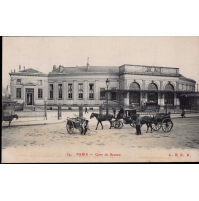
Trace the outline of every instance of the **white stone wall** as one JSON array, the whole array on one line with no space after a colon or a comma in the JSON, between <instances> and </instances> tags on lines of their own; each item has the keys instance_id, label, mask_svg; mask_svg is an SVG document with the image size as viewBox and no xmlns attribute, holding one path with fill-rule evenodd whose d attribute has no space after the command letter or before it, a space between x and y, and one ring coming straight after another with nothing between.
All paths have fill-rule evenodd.
<instances>
[{"instance_id":1,"label":"white stone wall","mask_svg":"<svg viewBox=\"0 0 199 201\"><path fill-rule=\"evenodd\" d=\"M184 90L192 91L194 90L194 86L193 82L183 81L176 77L152 76L146 75L142 75L124 74L119 76L114 74L100 74L89 74L79 75L81 74L73 75L55 75L53 78L51 75L48 77L24 76L11 76L11 99L17 101L21 103L25 102L25 92L26 88L34 88L34 100L35 104L43 104L46 99L50 105L56 104L77 105L91 105L91 106L103 104L107 100L100 100L100 88L104 88L107 89L106 82L107 77L110 81L108 89L114 88L121 89L129 89L132 82L137 82L140 86L140 90L147 90L150 83L154 82L157 86L159 90L164 90L166 85L170 82L173 86L175 91L182 90L182 84L184 84ZM34 86L30 86L16 85L16 79L21 79L22 83L31 82L37 84ZM94 84L94 99L92 100L89 99L89 85L90 83ZM79 82L83 84L83 99L79 99L78 94L78 86ZM68 84L72 84L73 91L73 95L72 99L68 99ZM158 104L164 105L164 94L162 97L159 92L158 97ZM58 94L58 84L62 84L62 99L59 99ZM147 102L147 94L140 92L140 100ZM53 84L53 99L48 99L50 98L49 89L49 84ZM21 99L16 99L16 88L21 88ZM43 95L42 99L38 99L38 91L39 87L43 89ZM124 105L129 105L129 96L128 92L126 96L123 100ZM174 104L179 104L179 99L174 94ZM38 80L43 80L42 86L38 86L37 83ZM110 100L111 94L107 94ZM111 105L115 102L110 101ZM122 67L123 70L126 70L125 67Z\"/></svg>"},{"instance_id":2,"label":"white stone wall","mask_svg":"<svg viewBox=\"0 0 199 201\"><path fill-rule=\"evenodd\" d=\"M18 102L19 103L25 103L26 97L26 90L27 88L31 88L34 89L34 103L37 104L44 104L45 97L47 97L47 91L48 87L47 85L48 81L47 77L26 76L25 76L11 76L11 99ZM17 98L16 95L17 88L21 88L21 98ZM42 89L42 98L38 98L38 89ZM21 79L21 84L19 85L16 84L17 80L17 79ZM38 85L38 80L42 80L42 86ZM26 83L34 83L35 85L28 84Z\"/></svg>"}]
</instances>

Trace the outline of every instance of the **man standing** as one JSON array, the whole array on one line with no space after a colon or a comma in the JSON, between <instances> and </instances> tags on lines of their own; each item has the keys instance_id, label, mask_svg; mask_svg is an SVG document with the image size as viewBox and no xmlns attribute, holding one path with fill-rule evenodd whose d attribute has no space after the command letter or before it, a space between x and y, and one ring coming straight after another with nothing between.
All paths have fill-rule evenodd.
<instances>
[{"instance_id":1,"label":"man standing","mask_svg":"<svg viewBox=\"0 0 199 201\"><path fill-rule=\"evenodd\" d=\"M182 118L185 118L185 110L183 109L181 114Z\"/></svg>"},{"instance_id":2,"label":"man standing","mask_svg":"<svg viewBox=\"0 0 199 201\"><path fill-rule=\"evenodd\" d=\"M141 118L139 114L137 114L136 125L136 133L137 135L141 135Z\"/></svg>"},{"instance_id":3,"label":"man standing","mask_svg":"<svg viewBox=\"0 0 199 201\"><path fill-rule=\"evenodd\" d=\"M88 113L87 108L86 106L85 110L85 114Z\"/></svg>"}]
</instances>

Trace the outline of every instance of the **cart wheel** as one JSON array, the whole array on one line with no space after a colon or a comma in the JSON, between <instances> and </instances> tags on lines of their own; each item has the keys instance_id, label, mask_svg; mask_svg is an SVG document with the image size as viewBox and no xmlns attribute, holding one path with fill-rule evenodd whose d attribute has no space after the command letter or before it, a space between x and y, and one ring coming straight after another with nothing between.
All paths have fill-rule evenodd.
<instances>
[{"instance_id":1,"label":"cart wheel","mask_svg":"<svg viewBox=\"0 0 199 201\"><path fill-rule=\"evenodd\" d=\"M114 128L119 129L121 129L123 127L123 123L120 121L115 121L113 124Z\"/></svg>"},{"instance_id":2,"label":"cart wheel","mask_svg":"<svg viewBox=\"0 0 199 201\"><path fill-rule=\"evenodd\" d=\"M171 130L173 126L173 121L172 123L171 119L167 118L163 120L162 123L162 130L167 133L167 132L171 132L169 131Z\"/></svg>"},{"instance_id":3,"label":"cart wheel","mask_svg":"<svg viewBox=\"0 0 199 201\"><path fill-rule=\"evenodd\" d=\"M152 125L152 129L155 131L158 131L162 126L161 122L154 122L150 125Z\"/></svg>"},{"instance_id":4,"label":"cart wheel","mask_svg":"<svg viewBox=\"0 0 199 201\"><path fill-rule=\"evenodd\" d=\"M67 122L66 125L67 132L70 134L72 134L74 130L74 126L72 122Z\"/></svg>"}]
</instances>

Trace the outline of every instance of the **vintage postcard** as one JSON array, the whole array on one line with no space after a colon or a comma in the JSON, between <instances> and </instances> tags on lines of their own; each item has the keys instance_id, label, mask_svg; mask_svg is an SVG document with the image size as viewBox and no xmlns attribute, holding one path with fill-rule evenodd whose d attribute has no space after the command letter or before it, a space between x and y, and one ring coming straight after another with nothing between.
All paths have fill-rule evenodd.
<instances>
[{"instance_id":1,"label":"vintage postcard","mask_svg":"<svg viewBox=\"0 0 199 201\"><path fill-rule=\"evenodd\" d=\"M199 162L199 94L198 90L199 74L199 37L3 37L2 110L2 163L80 163L147 162Z\"/></svg>"}]
</instances>

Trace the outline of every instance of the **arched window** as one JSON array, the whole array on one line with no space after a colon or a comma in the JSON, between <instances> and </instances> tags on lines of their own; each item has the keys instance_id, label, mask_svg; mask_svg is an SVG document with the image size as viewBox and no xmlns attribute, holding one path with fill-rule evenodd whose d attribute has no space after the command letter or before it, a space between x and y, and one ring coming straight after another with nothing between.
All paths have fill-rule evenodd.
<instances>
[{"instance_id":1,"label":"arched window","mask_svg":"<svg viewBox=\"0 0 199 201\"><path fill-rule=\"evenodd\" d=\"M135 90L140 90L140 87L138 83L134 82L132 83L131 84L129 88Z\"/></svg>"},{"instance_id":2,"label":"arched window","mask_svg":"<svg viewBox=\"0 0 199 201\"><path fill-rule=\"evenodd\" d=\"M138 83L134 82L132 82L129 88L133 90L129 93L129 104L134 105L140 105L140 91L137 90L140 90L140 85Z\"/></svg>"},{"instance_id":3,"label":"arched window","mask_svg":"<svg viewBox=\"0 0 199 201\"><path fill-rule=\"evenodd\" d=\"M168 83L165 87L165 90L168 91L174 91L174 89L173 85L169 84Z\"/></svg>"},{"instance_id":4,"label":"arched window","mask_svg":"<svg viewBox=\"0 0 199 201\"><path fill-rule=\"evenodd\" d=\"M148 90L158 90L157 85L153 83L150 83L148 86Z\"/></svg>"},{"instance_id":5,"label":"arched window","mask_svg":"<svg viewBox=\"0 0 199 201\"><path fill-rule=\"evenodd\" d=\"M165 87L165 91L167 91L165 94L165 104L170 105L174 105L174 93L171 92L175 90L174 89L173 85L169 84L168 83Z\"/></svg>"}]
</instances>

